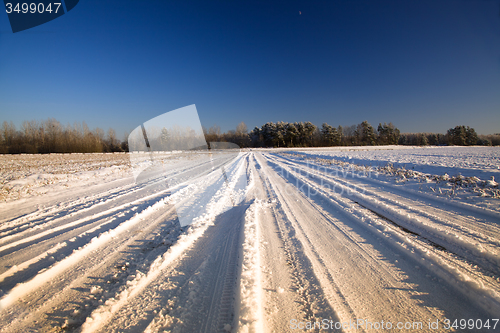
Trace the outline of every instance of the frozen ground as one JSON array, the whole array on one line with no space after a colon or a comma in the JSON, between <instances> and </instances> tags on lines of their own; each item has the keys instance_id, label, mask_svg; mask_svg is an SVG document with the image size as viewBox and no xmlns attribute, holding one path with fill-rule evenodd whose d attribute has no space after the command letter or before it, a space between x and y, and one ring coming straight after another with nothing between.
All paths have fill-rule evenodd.
<instances>
[{"instance_id":1,"label":"frozen ground","mask_svg":"<svg viewBox=\"0 0 500 333\"><path fill-rule=\"evenodd\" d=\"M421 147L389 146L385 149L380 146L374 147L342 147L327 150L319 148L306 150L283 151L287 154L291 154L317 165L338 165L345 169L353 168L358 174L362 172L373 178L397 184L405 184L404 188L426 193L432 193L437 196L498 211L498 198L500 198L500 190L497 183L500 178L500 147Z\"/></svg>"},{"instance_id":2,"label":"frozen ground","mask_svg":"<svg viewBox=\"0 0 500 333\"><path fill-rule=\"evenodd\" d=\"M443 147L429 146L425 147L385 146L381 146L386 149L369 149L372 147L356 147L350 150L346 146L341 149L329 150L304 151L304 153L309 153L322 158L332 158L341 161L363 165L380 166L384 166L391 162L396 167L403 167L407 169L413 169L422 172L432 174L444 174L455 175L459 173L466 177L476 176L482 179L489 179L493 176L499 179L500 173L500 147Z\"/></svg>"},{"instance_id":3,"label":"frozen ground","mask_svg":"<svg viewBox=\"0 0 500 333\"><path fill-rule=\"evenodd\" d=\"M61 189L72 187L90 186L95 184L109 181L127 176L130 171L130 164L128 155L124 153L111 153L107 154L62 154L30 155L26 154L18 155L0 155L0 201L7 202L37 195L50 195L54 193L60 194Z\"/></svg>"},{"instance_id":4,"label":"frozen ground","mask_svg":"<svg viewBox=\"0 0 500 333\"><path fill-rule=\"evenodd\" d=\"M316 149L300 150L254 150L240 153L225 169L211 172L205 160L185 157L168 174L184 181L171 188L163 177L153 177L135 184L127 154L1 156L3 194L0 213L0 332L229 332L296 332L321 324L323 331L369 332L392 326L394 331L441 332L449 325L459 331L500 332L500 209L495 184L486 182L499 168L499 148L443 148L364 151L362 147L352 151ZM189 206L196 212L196 222L181 228L174 208ZM459 171L464 178L447 179L444 174L454 177ZM474 185L465 181L476 176Z\"/></svg>"}]
</instances>

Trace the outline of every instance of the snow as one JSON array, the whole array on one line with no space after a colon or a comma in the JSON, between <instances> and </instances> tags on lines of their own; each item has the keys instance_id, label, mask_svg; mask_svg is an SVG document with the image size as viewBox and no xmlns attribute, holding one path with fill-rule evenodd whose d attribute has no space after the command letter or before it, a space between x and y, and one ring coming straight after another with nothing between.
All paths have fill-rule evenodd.
<instances>
[{"instance_id":1,"label":"snow","mask_svg":"<svg viewBox=\"0 0 500 333\"><path fill-rule=\"evenodd\" d=\"M241 275L240 290L239 330L242 332L264 332L262 303L261 266L259 244L260 236L258 218L258 211L264 204L260 201L254 201L245 214L245 224L244 233L245 239L242 248L244 253L243 258Z\"/></svg>"},{"instance_id":2,"label":"snow","mask_svg":"<svg viewBox=\"0 0 500 333\"><path fill-rule=\"evenodd\" d=\"M406 183L405 188L431 193L448 198L456 198L461 202L465 202L474 206L486 209L498 210L497 200L489 200L489 198L500 198L500 189L494 177L500 177L500 147L410 147L388 146L387 150L383 150L379 147L356 147L349 150L344 147L327 151L319 149L309 150L294 150L287 153L298 156L309 161L314 161L329 165L333 164L341 166L345 170L352 169L358 172L373 174L378 178L380 174L391 176L394 183Z\"/></svg>"},{"instance_id":3,"label":"snow","mask_svg":"<svg viewBox=\"0 0 500 333\"><path fill-rule=\"evenodd\" d=\"M99 182L108 181L124 177L127 173L131 172L129 158L126 153L109 153L107 154L59 154L29 155L25 154L17 155L0 155L0 200L7 202L35 195L43 195L72 187L90 186Z\"/></svg>"},{"instance_id":4,"label":"snow","mask_svg":"<svg viewBox=\"0 0 500 333\"><path fill-rule=\"evenodd\" d=\"M452 176L460 174L465 177L471 177L475 176L485 180L500 176L500 147L461 147L457 146L449 147L439 147L435 146L421 147L415 147L411 146L405 149L398 146L387 146L385 150L379 149L375 150L358 148L351 151L333 149L328 151L298 151L310 156L331 159L360 165L371 166L385 166L390 163L396 168L403 167L408 170L413 170L428 174L442 175L447 174Z\"/></svg>"},{"instance_id":5,"label":"snow","mask_svg":"<svg viewBox=\"0 0 500 333\"><path fill-rule=\"evenodd\" d=\"M139 181L127 154L67 154L0 156L2 193L0 214L0 332L56 331L60 330L84 332L162 331L249 332L293 331L293 325L328 323L347 332L360 331L347 323L423 323L424 331L437 320L442 330L445 319L493 320L500 312L500 210L498 190L500 148L496 147L386 147L297 148L297 149L251 149L229 159L217 158L208 164L206 158L183 152L166 155L161 173L150 172Z\"/></svg>"}]
</instances>

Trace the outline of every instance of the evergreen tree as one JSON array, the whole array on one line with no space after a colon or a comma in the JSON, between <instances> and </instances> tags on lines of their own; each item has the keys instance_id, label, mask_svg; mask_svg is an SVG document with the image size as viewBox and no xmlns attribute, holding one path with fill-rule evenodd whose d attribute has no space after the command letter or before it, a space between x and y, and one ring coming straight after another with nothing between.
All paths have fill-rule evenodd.
<instances>
[{"instance_id":1,"label":"evergreen tree","mask_svg":"<svg viewBox=\"0 0 500 333\"><path fill-rule=\"evenodd\" d=\"M473 145L477 144L478 140L478 136L474 129L468 126L461 125L454 128L450 128L447 132L448 141L450 144L463 146L466 145Z\"/></svg>"},{"instance_id":2,"label":"evergreen tree","mask_svg":"<svg viewBox=\"0 0 500 333\"><path fill-rule=\"evenodd\" d=\"M340 145L341 137L341 136L337 129L325 123L322 124L321 134L321 138L324 143L328 146Z\"/></svg>"},{"instance_id":3,"label":"evergreen tree","mask_svg":"<svg viewBox=\"0 0 500 333\"><path fill-rule=\"evenodd\" d=\"M285 142L286 130L286 123L285 123L281 121L277 123L276 124L276 125L274 137L274 145L278 147L282 147L286 146Z\"/></svg>"},{"instance_id":4,"label":"evergreen tree","mask_svg":"<svg viewBox=\"0 0 500 333\"><path fill-rule=\"evenodd\" d=\"M313 135L317 128L315 125L308 121L304 123L304 131L305 141L308 146L312 146L313 136Z\"/></svg>"},{"instance_id":5,"label":"evergreen tree","mask_svg":"<svg viewBox=\"0 0 500 333\"><path fill-rule=\"evenodd\" d=\"M260 128L256 126L250 133L250 138L252 147L261 147L263 144L263 136L262 136Z\"/></svg>"},{"instance_id":6,"label":"evergreen tree","mask_svg":"<svg viewBox=\"0 0 500 333\"><path fill-rule=\"evenodd\" d=\"M294 124L297 130L298 135L297 136L297 146L303 146L305 142L306 134L305 126L303 122L295 122Z\"/></svg>"},{"instance_id":7,"label":"evergreen tree","mask_svg":"<svg viewBox=\"0 0 500 333\"><path fill-rule=\"evenodd\" d=\"M468 126L467 125L466 132L466 145L476 145L478 142L478 136L474 129Z\"/></svg>"},{"instance_id":8,"label":"evergreen tree","mask_svg":"<svg viewBox=\"0 0 500 333\"><path fill-rule=\"evenodd\" d=\"M373 128L366 120L359 124L358 126L355 133L356 139L357 144L364 145L375 145L376 141L376 136Z\"/></svg>"},{"instance_id":9,"label":"evergreen tree","mask_svg":"<svg viewBox=\"0 0 500 333\"><path fill-rule=\"evenodd\" d=\"M399 139L400 133L399 129L398 129L391 123L382 125L380 122L377 130L378 132L378 143L383 145L388 144L390 145L397 144Z\"/></svg>"},{"instance_id":10,"label":"evergreen tree","mask_svg":"<svg viewBox=\"0 0 500 333\"><path fill-rule=\"evenodd\" d=\"M297 137L299 133L294 123L287 123L285 129L285 139L289 147L293 147Z\"/></svg>"},{"instance_id":11,"label":"evergreen tree","mask_svg":"<svg viewBox=\"0 0 500 333\"><path fill-rule=\"evenodd\" d=\"M264 144L264 146L269 147L273 147L275 143L276 127L276 126L273 122L269 122L265 124L264 124L261 129L261 133L263 138Z\"/></svg>"}]
</instances>

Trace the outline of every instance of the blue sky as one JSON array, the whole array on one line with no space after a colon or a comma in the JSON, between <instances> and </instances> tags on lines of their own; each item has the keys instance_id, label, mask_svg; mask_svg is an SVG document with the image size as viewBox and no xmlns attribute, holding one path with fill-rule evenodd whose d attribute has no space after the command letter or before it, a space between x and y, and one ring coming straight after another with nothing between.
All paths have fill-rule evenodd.
<instances>
[{"instance_id":1,"label":"blue sky","mask_svg":"<svg viewBox=\"0 0 500 333\"><path fill-rule=\"evenodd\" d=\"M196 103L202 125L209 127L217 123L223 131L234 129L241 120L251 129L268 121L311 121L315 124L350 125L366 120L375 126L380 122L392 122L403 132L445 132L448 128L463 124L474 127L481 134L500 133L500 0L476 0L312 1L166 0L82 0L73 10L55 20L34 28L13 34L6 14L0 14L0 121L12 121L19 127L23 120L42 120L52 117L64 124L84 121L91 127L114 128L121 134L162 113Z\"/></svg>"}]
</instances>

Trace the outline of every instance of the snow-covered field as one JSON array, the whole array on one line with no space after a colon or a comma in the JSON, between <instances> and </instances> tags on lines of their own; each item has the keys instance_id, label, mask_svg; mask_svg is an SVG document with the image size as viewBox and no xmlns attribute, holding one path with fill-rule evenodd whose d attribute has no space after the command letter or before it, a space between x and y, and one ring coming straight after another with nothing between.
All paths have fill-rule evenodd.
<instances>
[{"instance_id":1,"label":"snow-covered field","mask_svg":"<svg viewBox=\"0 0 500 333\"><path fill-rule=\"evenodd\" d=\"M338 149L307 151L298 150L307 153L311 153L317 157L326 158L333 158L337 160L361 165L384 166L388 163L392 163L396 167L403 167L407 169L414 169L423 172L433 174L446 174L453 175L460 173L464 176L475 176L485 179L500 176L500 156L498 147L462 147L458 146L450 147L443 147L429 146L425 147L401 146L376 146L377 150L369 148L373 147L340 147L344 149Z\"/></svg>"},{"instance_id":2,"label":"snow-covered field","mask_svg":"<svg viewBox=\"0 0 500 333\"><path fill-rule=\"evenodd\" d=\"M372 149L350 147L341 149L250 150L241 152L231 163L212 172L205 159L194 159L180 154L180 162L169 174L185 181L170 187L164 176L152 177L136 184L127 154L51 155L0 156L1 175L0 232L0 332L225 332L275 332L324 331L366 332L385 331L420 332L469 331L500 332L500 205L497 176L500 171L500 148L470 147L409 148L391 147ZM193 223L181 228L175 207L192 208L196 216Z\"/></svg>"}]
</instances>

